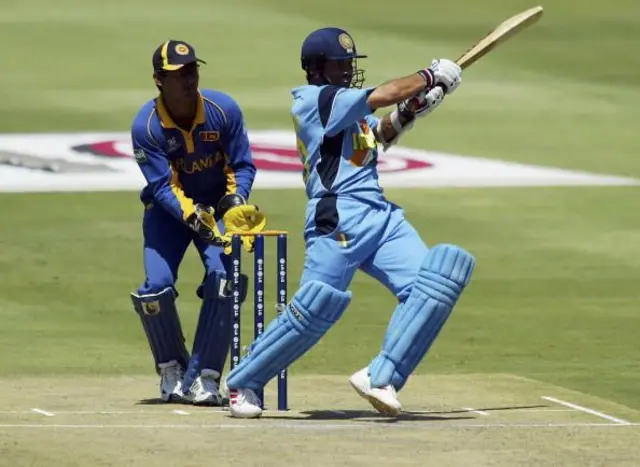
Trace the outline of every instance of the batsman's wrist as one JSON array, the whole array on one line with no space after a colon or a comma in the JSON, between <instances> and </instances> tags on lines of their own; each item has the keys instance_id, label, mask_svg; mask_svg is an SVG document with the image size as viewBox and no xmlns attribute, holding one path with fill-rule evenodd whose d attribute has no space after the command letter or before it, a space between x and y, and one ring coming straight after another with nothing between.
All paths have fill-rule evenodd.
<instances>
[{"instance_id":1,"label":"batsman's wrist","mask_svg":"<svg viewBox=\"0 0 640 467\"><path fill-rule=\"evenodd\" d=\"M422 69L417 72L425 81L425 88L427 89L433 87L436 81L435 76L433 72L430 68L424 68L426 69Z\"/></svg>"},{"instance_id":2,"label":"batsman's wrist","mask_svg":"<svg viewBox=\"0 0 640 467\"><path fill-rule=\"evenodd\" d=\"M397 134L400 134L403 130L403 129L407 122L406 118L404 118L399 110L395 109L389 116L390 122Z\"/></svg>"},{"instance_id":3,"label":"batsman's wrist","mask_svg":"<svg viewBox=\"0 0 640 467\"><path fill-rule=\"evenodd\" d=\"M397 118L399 122L403 126L415 118L415 111L410 107L409 102L410 104L410 99L409 99L402 102L397 105Z\"/></svg>"}]
</instances>

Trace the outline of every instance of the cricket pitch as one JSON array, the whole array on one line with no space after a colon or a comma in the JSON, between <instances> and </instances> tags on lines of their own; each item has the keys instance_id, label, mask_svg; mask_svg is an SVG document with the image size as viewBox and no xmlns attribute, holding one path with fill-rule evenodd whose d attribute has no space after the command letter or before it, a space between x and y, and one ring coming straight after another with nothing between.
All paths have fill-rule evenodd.
<instances>
[{"instance_id":1,"label":"cricket pitch","mask_svg":"<svg viewBox=\"0 0 640 467\"><path fill-rule=\"evenodd\" d=\"M276 401L275 384L265 390L267 409L260 420L232 420L226 410L162 403L155 399L157 382L153 377L34 379L0 380L3 397L0 408L0 465L130 466L171 465L277 465L446 465L450 466L579 465L634 465L640 455L640 414L635 409L515 375L454 375L414 376L400 395L406 411L396 420L377 415L350 387L345 377L321 376L289 378L290 412L268 410Z\"/></svg>"}]
</instances>

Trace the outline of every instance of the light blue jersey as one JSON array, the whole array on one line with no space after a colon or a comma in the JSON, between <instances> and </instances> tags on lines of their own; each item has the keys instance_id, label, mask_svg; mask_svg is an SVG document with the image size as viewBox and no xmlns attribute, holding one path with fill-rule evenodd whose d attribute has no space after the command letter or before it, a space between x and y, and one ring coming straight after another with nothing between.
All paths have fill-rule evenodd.
<instances>
[{"instance_id":1,"label":"light blue jersey","mask_svg":"<svg viewBox=\"0 0 640 467\"><path fill-rule=\"evenodd\" d=\"M298 152L304 165L303 177L311 210L317 206L328 214L332 204L335 209L336 197L357 199L368 204L379 204L385 201L378 180L377 164L378 154L377 143L372 129L378 122L366 100L374 88L360 90L329 85L321 86L305 85L293 89L294 100L291 110L297 137Z\"/></svg>"},{"instance_id":2,"label":"light blue jersey","mask_svg":"<svg viewBox=\"0 0 640 467\"><path fill-rule=\"evenodd\" d=\"M299 153L304 165L303 176L309 201L307 206L304 237L306 241L305 264L301 283L316 280L326 283L340 290L346 290L356 270L360 269L371 275L387 286L396 296L404 296L410 287L427 249L416 231L405 219L402 209L387 200L378 181L378 150L373 128L379 123L367 101L374 88L356 89L327 85L322 86L306 85L293 89L294 100L292 110Z\"/></svg>"}]
</instances>

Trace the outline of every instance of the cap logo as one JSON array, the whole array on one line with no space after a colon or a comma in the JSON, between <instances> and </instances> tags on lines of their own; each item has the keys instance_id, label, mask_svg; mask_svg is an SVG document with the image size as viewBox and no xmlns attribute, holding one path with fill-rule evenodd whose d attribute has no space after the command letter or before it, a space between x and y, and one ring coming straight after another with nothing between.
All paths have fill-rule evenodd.
<instances>
[{"instance_id":1,"label":"cap logo","mask_svg":"<svg viewBox=\"0 0 640 467\"><path fill-rule=\"evenodd\" d=\"M186 45L182 44L177 44L174 49L177 54L183 56L189 54L189 49Z\"/></svg>"},{"instance_id":2,"label":"cap logo","mask_svg":"<svg viewBox=\"0 0 640 467\"><path fill-rule=\"evenodd\" d=\"M345 33L341 33L338 37L338 40L341 46L349 53L353 53L354 45L353 41L349 35Z\"/></svg>"}]
</instances>

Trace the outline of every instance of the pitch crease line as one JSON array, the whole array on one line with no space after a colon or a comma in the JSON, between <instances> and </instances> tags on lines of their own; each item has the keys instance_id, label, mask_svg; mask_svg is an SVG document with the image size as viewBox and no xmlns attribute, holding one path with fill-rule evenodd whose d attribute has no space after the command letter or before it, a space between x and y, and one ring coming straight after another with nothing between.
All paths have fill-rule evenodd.
<instances>
[{"instance_id":1,"label":"pitch crease line","mask_svg":"<svg viewBox=\"0 0 640 467\"><path fill-rule=\"evenodd\" d=\"M569 402L552 397L546 396L540 397L545 400L589 414L608 420L617 424L624 425L632 425L629 421L614 417L598 411L582 406Z\"/></svg>"}]
</instances>

